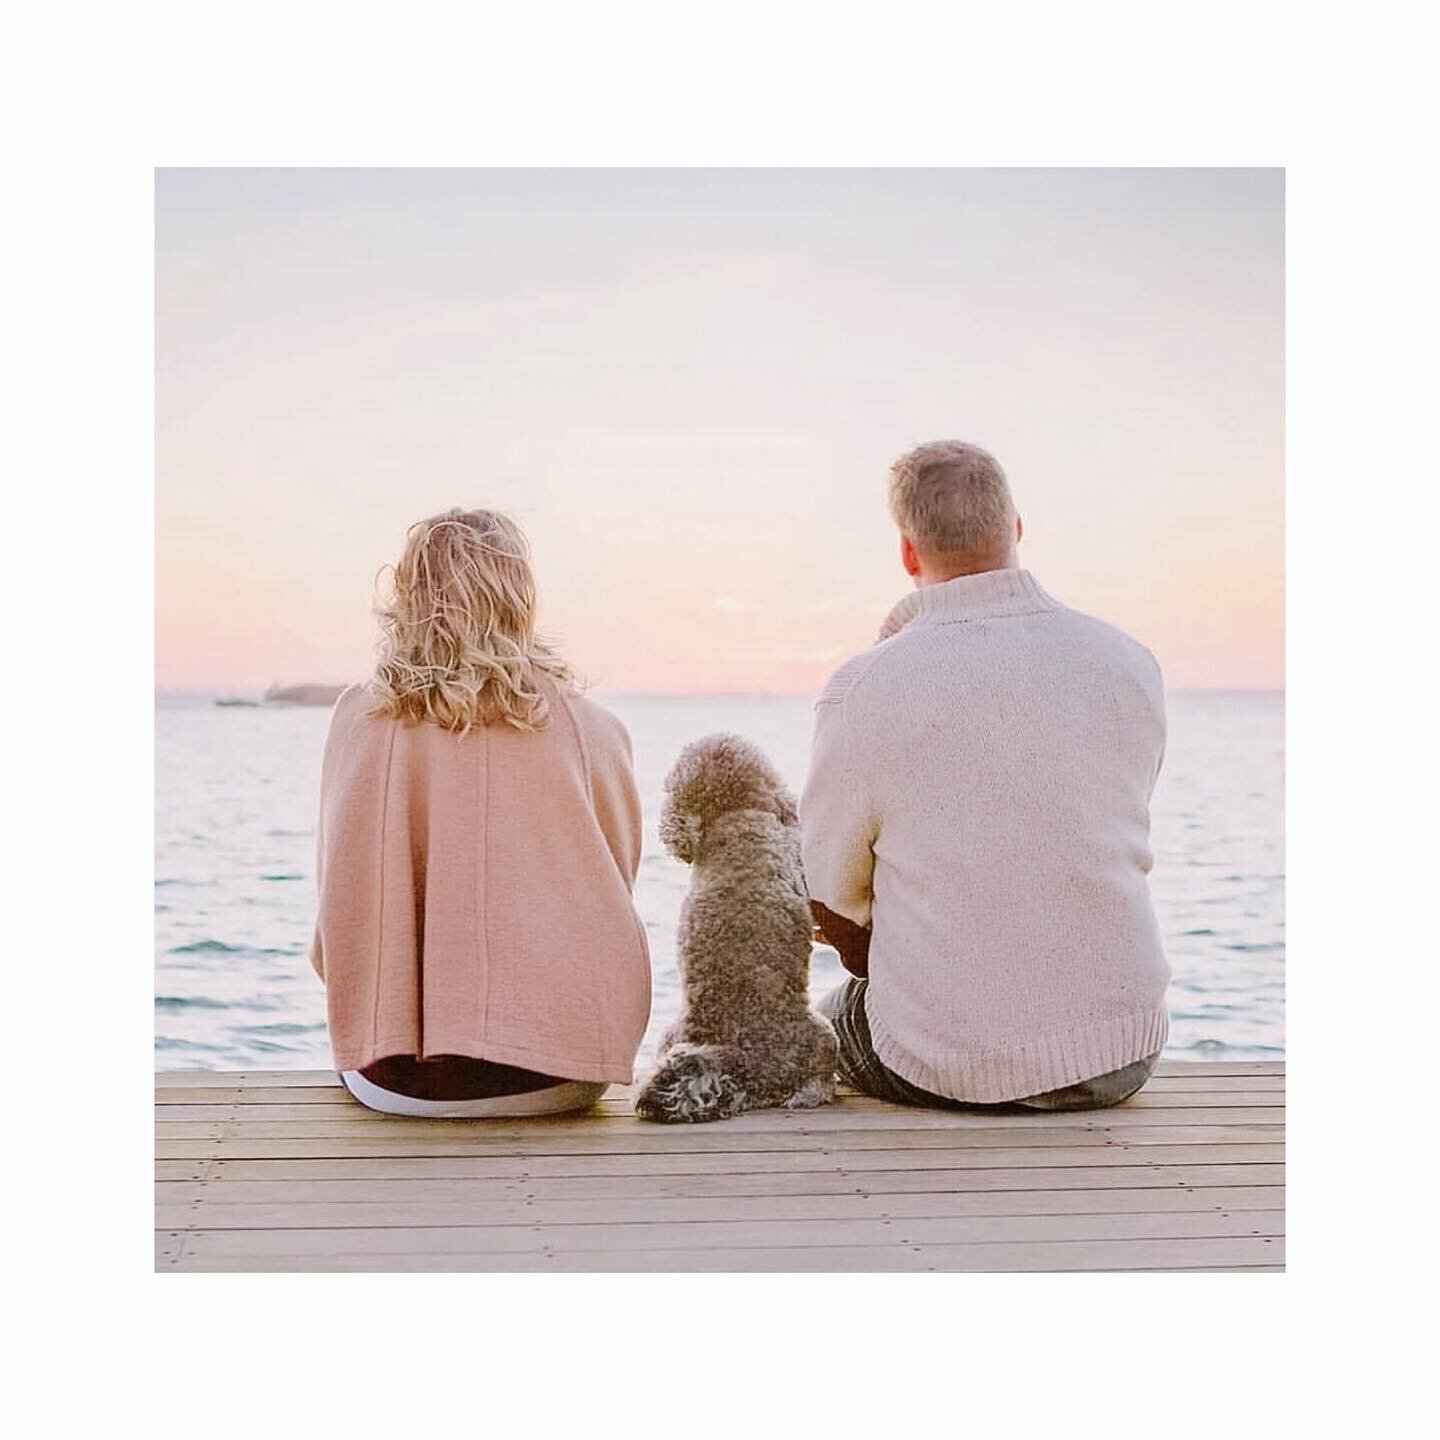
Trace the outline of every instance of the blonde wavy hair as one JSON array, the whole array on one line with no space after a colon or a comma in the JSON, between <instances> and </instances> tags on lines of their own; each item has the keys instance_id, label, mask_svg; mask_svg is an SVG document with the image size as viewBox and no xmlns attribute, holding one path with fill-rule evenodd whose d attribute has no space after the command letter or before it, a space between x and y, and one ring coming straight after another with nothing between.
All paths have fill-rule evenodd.
<instances>
[{"instance_id":1,"label":"blonde wavy hair","mask_svg":"<svg viewBox=\"0 0 1440 1440\"><path fill-rule=\"evenodd\" d=\"M537 681L542 674L567 687L575 683L570 667L535 630L536 586L525 535L512 519L496 511L455 508L410 526L401 559L391 570L389 596L376 605L381 630L377 668L371 687L378 701L373 713L412 722L428 722L461 734L498 721L531 732L548 724L549 704Z\"/></svg>"}]
</instances>

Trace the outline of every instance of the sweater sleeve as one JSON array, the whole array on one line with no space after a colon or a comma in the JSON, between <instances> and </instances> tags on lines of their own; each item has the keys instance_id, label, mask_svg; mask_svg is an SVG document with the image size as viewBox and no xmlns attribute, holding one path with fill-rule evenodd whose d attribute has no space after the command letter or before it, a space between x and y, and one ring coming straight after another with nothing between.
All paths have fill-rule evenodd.
<instances>
[{"instance_id":1,"label":"sweater sleeve","mask_svg":"<svg viewBox=\"0 0 1440 1440\"><path fill-rule=\"evenodd\" d=\"M800 802L803 864L809 895L823 906L859 926L867 926L871 919L874 840L878 837L878 822L862 779L851 763L844 703L823 699L817 707L809 775Z\"/></svg>"},{"instance_id":2,"label":"sweater sleeve","mask_svg":"<svg viewBox=\"0 0 1440 1440\"><path fill-rule=\"evenodd\" d=\"M311 966L321 981L325 981L324 949L320 919L320 906L326 868L324 815L327 795L327 782L331 771L330 761L335 725L332 713L322 764L320 795L316 809L315 872L315 884L317 911L310 951Z\"/></svg>"},{"instance_id":3,"label":"sweater sleeve","mask_svg":"<svg viewBox=\"0 0 1440 1440\"><path fill-rule=\"evenodd\" d=\"M325 863L324 842L323 806L321 806L317 822L315 875L316 886L317 906L321 890ZM324 955L322 935L318 915L313 933L310 954L312 968L323 982L325 978Z\"/></svg>"},{"instance_id":4,"label":"sweater sleeve","mask_svg":"<svg viewBox=\"0 0 1440 1440\"><path fill-rule=\"evenodd\" d=\"M640 863L643 832L641 801L633 767L631 739L622 722L606 714L602 733L593 734L590 745L590 771L592 798L597 819L608 846L629 887L633 891Z\"/></svg>"},{"instance_id":5,"label":"sweater sleeve","mask_svg":"<svg viewBox=\"0 0 1440 1440\"><path fill-rule=\"evenodd\" d=\"M317 912L310 952L310 964L322 982L326 981L325 953L321 917L324 911L323 899L327 864L327 835L324 816L329 805L339 756L348 736L352 734L357 707L365 705L365 688L361 685L351 685L346 688L336 700L331 712L322 757L319 799L316 812L315 881Z\"/></svg>"},{"instance_id":6,"label":"sweater sleeve","mask_svg":"<svg viewBox=\"0 0 1440 1440\"><path fill-rule=\"evenodd\" d=\"M1160 667L1153 654L1141 647L1143 659L1142 681L1149 704L1149 730L1152 735L1153 757L1147 800L1152 799L1162 769L1168 743L1168 723L1164 681Z\"/></svg>"}]
</instances>

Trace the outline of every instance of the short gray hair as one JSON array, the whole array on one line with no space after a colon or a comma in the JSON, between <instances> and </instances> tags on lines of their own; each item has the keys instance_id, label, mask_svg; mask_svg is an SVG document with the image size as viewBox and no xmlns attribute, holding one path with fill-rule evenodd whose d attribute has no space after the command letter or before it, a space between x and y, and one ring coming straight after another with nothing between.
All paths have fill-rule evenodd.
<instances>
[{"instance_id":1,"label":"short gray hair","mask_svg":"<svg viewBox=\"0 0 1440 1440\"><path fill-rule=\"evenodd\" d=\"M891 514L900 531L920 550L941 557L987 555L1007 548L1012 540L1016 511L1005 473L994 457L978 446L960 441L935 441L917 447L896 460L890 470L889 501Z\"/></svg>"}]
</instances>

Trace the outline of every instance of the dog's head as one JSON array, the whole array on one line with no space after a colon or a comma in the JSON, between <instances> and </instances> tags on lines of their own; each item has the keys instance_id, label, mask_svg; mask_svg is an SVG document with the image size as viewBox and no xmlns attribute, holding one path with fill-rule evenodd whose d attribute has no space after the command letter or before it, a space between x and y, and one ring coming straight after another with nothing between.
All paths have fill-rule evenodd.
<instances>
[{"instance_id":1,"label":"dog's head","mask_svg":"<svg viewBox=\"0 0 1440 1440\"><path fill-rule=\"evenodd\" d=\"M737 734L719 733L698 739L685 747L666 777L660 836L668 852L686 864L695 860L707 826L721 815L738 810L760 810L773 815L787 827L798 824L796 802L761 750Z\"/></svg>"}]
</instances>

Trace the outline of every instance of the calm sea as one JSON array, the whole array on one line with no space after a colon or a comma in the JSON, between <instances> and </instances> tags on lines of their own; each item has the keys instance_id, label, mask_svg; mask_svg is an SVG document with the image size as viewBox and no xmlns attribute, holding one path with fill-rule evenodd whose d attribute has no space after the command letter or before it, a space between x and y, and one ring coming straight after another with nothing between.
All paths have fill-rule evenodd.
<instances>
[{"instance_id":1,"label":"calm sea","mask_svg":"<svg viewBox=\"0 0 1440 1440\"><path fill-rule=\"evenodd\" d=\"M314 907L314 823L327 709L216 707L209 697L167 696L157 698L156 1063L159 1068L325 1068L329 1062L322 987L307 962ZM1274 1058L1284 1053L1284 696L1279 694L1172 694L1168 754L1153 806L1153 891L1173 972L1169 1055L1194 1059ZM810 737L811 701L806 697L596 696L623 717L633 736L647 835L636 900L649 934L654 968L654 1009L641 1061L678 1006L673 937L689 872L662 852L656 834L662 776L684 742L712 730L735 730L761 744L797 791L803 780ZM817 949L811 976L817 996L844 975L832 950Z\"/></svg>"}]
</instances>

